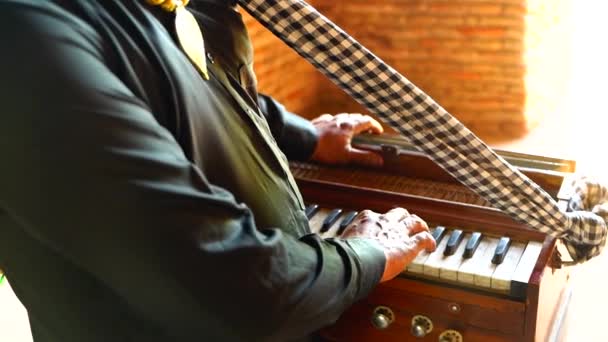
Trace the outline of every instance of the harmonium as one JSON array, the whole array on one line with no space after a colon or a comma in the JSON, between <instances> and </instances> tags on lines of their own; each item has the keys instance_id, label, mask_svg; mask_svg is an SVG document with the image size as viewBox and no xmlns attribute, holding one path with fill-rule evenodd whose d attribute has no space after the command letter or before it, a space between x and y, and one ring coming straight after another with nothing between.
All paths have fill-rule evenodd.
<instances>
[{"instance_id":1,"label":"harmonium","mask_svg":"<svg viewBox=\"0 0 608 342\"><path fill-rule=\"evenodd\" d=\"M564 330L563 324L571 293L568 267L562 267L559 241L512 219L460 184L430 160L398 136L377 136L365 135L352 141L359 147L376 151L384 156L384 166L380 169L329 166L295 162L290 166L306 202L311 229L324 237L338 236L357 212L366 209L383 212L399 206L426 220L437 243L437 249L432 253L422 252L397 279L380 284L365 298L346 311L335 324L322 330L321 335L329 341L522 341L556 341ZM495 151L547 191L562 206L567 204L568 192L566 179L575 169L575 161L502 151Z\"/></svg>"}]
</instances>

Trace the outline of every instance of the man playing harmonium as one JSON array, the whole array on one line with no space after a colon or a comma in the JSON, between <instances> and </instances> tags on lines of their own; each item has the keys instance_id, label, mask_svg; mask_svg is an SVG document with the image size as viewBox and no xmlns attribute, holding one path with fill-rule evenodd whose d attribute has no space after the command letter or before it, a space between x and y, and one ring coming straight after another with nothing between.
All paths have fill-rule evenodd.
<instances>
[{"instance_id":1,"label":"man playing harmonium","mask_svg":"<svg viewBox=\"0 0 608 342\"><path fill-rule=\"evenodd\" d=\"M351 147L350 138L363 131L382 132L376 120L357 114L324 115L310 123L291 115L272 99L257 93L249 38L233 0L82 0L0 0L0 34L6 50L0 55L2 118L0 129L0 152L3 157L0 181L0 268L5 271L16 293L27 308L34 341L285 341L307 338L318 329L334 322L348 306L367 295L377 284L399 275L423 251L437 248L425 222L401 207L380 214L365 210L348 220L340 237L324 239L312 232L303 201L285 158L343 164L381 165L380 156ZM586 212L586 202L574 200L573 212L563 213L555 202L498 157L434 101L299 1L240 1L259 21L278 24L267 26L371 110L387 109L384 119L395 126L453 176L520 222L530 220L539 231L561 238L577 262L598 254L606 239L606 224L600 216ZM445 244L456 248L459 234L452 232Z\"/></svg>"},{"instance_id":2,"label":"man playing harmonium","mask_svg":"<svg viewBox=\"0 0 608 342\"><path fill-rule=\"evenodd\" d=\"M0 264L29 315L34 341L284 341L303 338L336 320L343 311L379 283L395 277L421 250L434 250L435 244L424 221L399 207L382 214L366 211L355 218L342 237L324 240L309 231L303 203L284 158L309 159L330 163L382 164L377 155L352 148L349 139L358 132L383 130L375 120L358 114L325 115L311 123L293 116L271 99L257 94L253 81L251 47L241 18L230 0L197 0L187 6L203 30L207 52L202 61L183 53L178 21L190 18L184 7L172 8L172 2L136 0L48 1L9 0L0 2L0 35L5 47L0 59L3 115L0 126L0 150L3 157L0 181Z\"/></svg>"}]
</instances>

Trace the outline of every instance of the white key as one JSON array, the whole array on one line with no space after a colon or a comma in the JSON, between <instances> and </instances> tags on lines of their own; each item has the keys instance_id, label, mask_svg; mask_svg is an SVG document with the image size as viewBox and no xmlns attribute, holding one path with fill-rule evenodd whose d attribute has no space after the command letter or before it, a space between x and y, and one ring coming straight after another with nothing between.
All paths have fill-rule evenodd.
<instances>
[{"instance_id":1,"label":"white key","mask_svg":"<svg viewBox=\"0 0 608 342\"><path fill-rule=\"evenodd\" d=\"M443 262L445 258L443 254L451 233L451 231L446 231L444 237L436 249L428 258L424 264L423 271L424 275L435 277L439 277L439 271Z\"/></svg>"},{"instance_id":2,"label":"white key","mask_svg":"<svg viewBox=\"0 0 608 342\"><path fill-rule=\"evenodd\" d=\"M491 286L493 289L504 290L509 290L511 285L511 280L518 264L524 252L526 245L523 243L516 242L518 243L512 243L502 263L496 267L496 270L495 270L491 280Z\"/></svg>"},{"instance_id":3,"label":"white key","mask_svg":"<svg viewBox=\"0 0 608 342\"><path fill-rule=\"evenodd\" d=\"M478 269L482 268L483 259L486 249L490 247L490 238L486 236L482 236L481 240L475 252L472 257L468 259L464 259L458 271L457 280L462 283L470 284L474 284L474 277Z\"/></svg>"},{"instance_id":4,"label":"white key","mask_svg":"<svg viewBox=\"0 0 608 342\"><path fill-rule=\"evenodd\" d=\"M431 252L423 251L421 251L411 263L407 266L406 271L412 273L419 273L419 274L423 273L423 267L428 258L431 254Z\"/></svg>"},{"instance_id":5,"label":"white key","mask_svg":"<svg viewBox=\"0 0 608 342\"><path fill-rule=\"evenodd\" d=\"M512 279L515 282L526 284L528 283L539 256L542 249L542 243L535 241L530 241L527 245L523 254L517 266Z\"/></svg>"},{"instance_id":6,"label":"white key","mask_svg":"<svg viewBox=\"0 0 608 342\"><path fill-rule=\"evenodd\" d=\"M491 262L497 245L500 239L492 238L488 238L489 245L488 246L481 257L481 260L479 264L479 267L474 270L474 285L484 287L491 288L491 278L497 265L496 265Z\"/></svg>"},{"instance_id":7,"label":"white key","mask_svg":"<svg viewBox=\"0 0 608 342\"><path fill-rule=\"evenodd\" d=\"M444 258L444 263L441 265L439 277L443 279L453 280L455 281L457 280L458 270L464 260L462 256L466 247L467 243L472 234L466 234L463 238L460 244L454 254L450 256Z\"/></svg>"},{"instance_id":8,"label":"white key","mask_svg":"<svg viewBox=\"0 0 608 342\"><path fill-rule=\"evenodd\" d=\"M421 251L411 263L407 266L406 271L407 272L422 274L424 265L427 260L432 253L425 251ZM444 232L442 240L446 238L446 233Z\"/></svg>"},{"instance_id":9,"label":"white key","mask_svg":"<svg viewBox=\"0 0 608 342\"><path fill-rule=\"evenodd\" d=\"M314 233L319 234L319 232L322 226L324 220L327 216L331 210L329 209L324 208L320 208L318 212L309 220L309 224L311 232Z\"/></svg>"}]
</instances>

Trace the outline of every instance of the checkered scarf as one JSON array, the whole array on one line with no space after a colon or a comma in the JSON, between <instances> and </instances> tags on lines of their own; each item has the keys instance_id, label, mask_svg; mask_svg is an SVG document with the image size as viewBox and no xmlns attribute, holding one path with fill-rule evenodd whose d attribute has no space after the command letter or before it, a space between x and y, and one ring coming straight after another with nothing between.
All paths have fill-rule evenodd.
<instances>
[{"instance_id":1,"label":"checkered scarf","mask_svg":"<svg viewBox=\"0 0 608 342\"><path fill-rule=\"evenodd\" d=\"M587 212L592 195L601 193L604 201L608 201L606 189L588 191L586 181L578 184L579 200L571 200L571 212L562 212L552 198L536 184L492 151L488 146L420 89L376 56L304 1L298 0L239 0L241 6L262 24L308 61L351 96L404 136L460 182L515 219L543 232L563 239L574 262L581 262L599 254L606 240L606 205L601 207L603 211ZM597 215L603 213L603 218Z\"/></svg>"}]
</instances>

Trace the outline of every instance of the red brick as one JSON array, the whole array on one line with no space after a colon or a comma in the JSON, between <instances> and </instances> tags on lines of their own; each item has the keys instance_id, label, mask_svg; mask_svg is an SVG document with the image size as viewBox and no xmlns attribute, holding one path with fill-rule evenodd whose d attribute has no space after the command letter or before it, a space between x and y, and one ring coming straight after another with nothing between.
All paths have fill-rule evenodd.
<instances>
[{"instance_id":1,"label":"red brick","mask_svg":"<svg viewBox=\"0 0 608 342\"><path fill-rule=\"evenodd\" d=\"M465 36L489 37L496 37L500 38L504 37L506 30L504 27L472 27L470 26L468 27L465 26L458 28L458 31Z\"/></svg>"},{"instance_id":2,"label":"red brick","mask_svg":"<svg viewBox=\"0 0 608 342\"><path fill-rule=\"evenodd\" d=\"M310 0L323 13L411 80L481 136L494 137L501 134L520 134L526 128L530 115L525 112L533 109L537 113L550 112L551 103L559 99L561 78L556 76L563 70L553 70L545 62L549 55L560 67L563 46L557 47L555 42L561 42L556 37L561 20L566 14L563 4L570 0L379 0L351 0L347 1ZM267 30L245 15L250 34L254 40L256 67L260 90L269 92L285 103L289 109L311 116L324 112L349 111L366 111L274 37ZM552 76L550 81L541 81L548 75Z\"/></svg>"}]
</instances>

